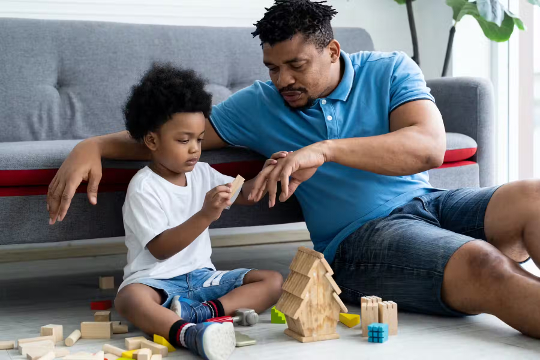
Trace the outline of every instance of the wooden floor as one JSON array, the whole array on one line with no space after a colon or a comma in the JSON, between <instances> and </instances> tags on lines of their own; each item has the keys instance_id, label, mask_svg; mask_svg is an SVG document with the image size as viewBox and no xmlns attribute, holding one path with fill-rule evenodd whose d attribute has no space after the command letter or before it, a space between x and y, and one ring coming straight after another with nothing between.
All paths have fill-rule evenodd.
<instances>
[{"instance_id":1,"label":"wooden floor","mask_svg":"<svg viewBox=\"0 0 540 360\"><path fill-rule=\"evenodd\" d=\"M350 329L339 323L338 328L341 339L308 344L301 344L283 334L286 325L270 324L270 312L262 313L260 323L252 328L240 327L236 329L258 340L256 346L237 348L231 359L344 359L461 359L538 359L540 355L540 341L523 336L492 316L484 315L461 319L443 318L404 313L399 313L399 335L382 344L371 344L361 337L361 328ZM65 336L80 326L80 321L92 321L93 317L89 302L95 299L113 299L116 291L100 291L97 287L98 275L114 275L119 285L126 256L108 256L101 257L0 264L0 340L8 340L38 336L40 327L49 324L63 324ZM218 269L229 269L237 267L252 267L262 269L274 269L286 276L297 247L308 243L281 244L215 249L213 260ZM116 335L110 340L79 340L70 351L99 351L105 342L123 348L123 338L143 335L130 325L130 334ZM21 360L26 359L13 350L1 350L0 360ZM170 354L169 358L198 359L185 350L179 350ZM359 313L359 309L349 306L350 313ZM112 320L121 320L114 311Z\"/></svg>"}]
</instances>

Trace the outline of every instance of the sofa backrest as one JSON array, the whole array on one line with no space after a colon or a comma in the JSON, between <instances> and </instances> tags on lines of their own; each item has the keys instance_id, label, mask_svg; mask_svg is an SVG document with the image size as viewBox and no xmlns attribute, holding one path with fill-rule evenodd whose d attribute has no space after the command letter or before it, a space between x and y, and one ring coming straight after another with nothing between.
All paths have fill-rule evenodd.
<instances>
[{"instance_id":1,"label":"sofa backrest","mask_svg":"<svg viewBox=\"0 0 540 360\"><path fill-rule=\"evenodd\" d=\"M214 104L222 101L236 91L250 85L256 80L268 80L268 73L262 62L262 53L259 40L252 37L250 28L189 27L114 23L102 22L17 19L2 18L0 22L0 136L0 142L69 139L79 139L124 130L124 124L121 110L131 87L137 82L153 61L171 62L176 65L194 69L209 81L208 90L212 92ZM358 28L335 28L335 35L345 51L350 52L373 49L372 40L365 30Z\"/></svg>"}]
</instances>

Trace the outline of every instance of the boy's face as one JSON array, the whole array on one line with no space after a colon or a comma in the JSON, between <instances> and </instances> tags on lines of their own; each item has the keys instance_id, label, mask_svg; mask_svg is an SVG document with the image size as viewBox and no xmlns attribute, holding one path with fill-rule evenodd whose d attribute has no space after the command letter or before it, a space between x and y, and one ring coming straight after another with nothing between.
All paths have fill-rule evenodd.
<instances>
[{"instance_id":1,"label":"boy's face","mask_svg":"<svg viewBox=\"0 0 540 360\"><path fill-rule=\"evenodd\" d=\"M204 114L200 113L175 113L170 120L165 123L156 133L152 132L145 137L145 142L152 152L153 161L157 162L169 170L175 173L183 173L192 171L199 159L201 154L201 144L204 137L205 125L205 119Z\"/></svg>"}]
</instances>

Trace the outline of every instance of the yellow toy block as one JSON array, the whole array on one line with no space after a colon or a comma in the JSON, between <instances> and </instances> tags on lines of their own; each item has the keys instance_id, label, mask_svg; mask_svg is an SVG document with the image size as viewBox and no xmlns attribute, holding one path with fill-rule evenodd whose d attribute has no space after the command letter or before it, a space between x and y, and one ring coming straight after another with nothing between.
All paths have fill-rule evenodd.
<instances>
[{"instance_id":1,"label":"yellow toy block","mask_svg":"<svg viewBox=\"0 0 540 360\"><path fill-rule=\"evenodd\" d=\"M356 314L354 314L340 313L339 317L339 321L350 328L354 327L360 323L360 316Z\"/></svg>"},{"instance_id":2,"label":"yellow toy block","mask_svg":"<svg viewBox=\"0 0 540 360\"><path fill-rule=\"evenodd\" d=\"M169 352L173 352L177 350L164 338L158 335L154 334L154 339L152 340L156 343L167 347Z\"/></svg>"},{"instance_id":3,"label":"yellow toy block","mask_svg":"<svg viewBox=\"0 0 540 360\"><path fill-rule=\"evenodd\" d=\"M126 351L122 353L122 358L132 359L134 358L133 354L139 351L141 349L136 349L134 350Z\"/></svg>"}]
</instances>

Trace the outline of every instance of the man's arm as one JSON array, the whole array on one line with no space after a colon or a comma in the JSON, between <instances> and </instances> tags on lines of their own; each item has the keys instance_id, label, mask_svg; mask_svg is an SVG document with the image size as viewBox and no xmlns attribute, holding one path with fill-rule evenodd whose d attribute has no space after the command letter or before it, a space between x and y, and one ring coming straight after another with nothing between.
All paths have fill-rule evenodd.
<instances>
[{"instance_id":1,"label":"man's arm","mask_svg":"<svg viewBox=\"0 0 540 360\"><path fill-rule=\"evenodd\" d=\"M380 174L393 176L410 175L425 171L440 166L443 162L446 146L446 138L444 126L440 112L434 103L428 100L420 100L407 103L395 109L390 115L390 133L378 136L359 138L328 140L321 143L322 149L326 162L334 162L351 167Z\"/></svg>"},{"instance_id":2,"label":"man's arm","mask_svg":"<svg viewBox=\"0 0 540 360\"><path fill-rule=\"evenodd\" d=\"M97 195L102 173L101 158L121 160L150 160L150 152L146 146L133 140L127 131L89 138L79 143L72 151L63 163L50 184L47 195L47 206L50 218L49 224L54 224L57 220L62 221L66 214L76 190L83 181L88 181L87 193L90 204L97 205ZM206 119L205 138L202 145L203 150L215 149L225 147L226 143L218 136L210 122Z\"/></svg>"}]
</instances>

